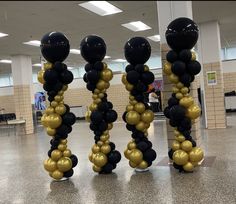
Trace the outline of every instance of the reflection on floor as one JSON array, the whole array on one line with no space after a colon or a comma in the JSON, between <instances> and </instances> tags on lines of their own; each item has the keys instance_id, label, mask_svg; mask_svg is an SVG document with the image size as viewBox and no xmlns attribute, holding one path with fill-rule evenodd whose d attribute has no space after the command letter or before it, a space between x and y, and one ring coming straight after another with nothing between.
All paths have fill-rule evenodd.
<instances>
[{"instance_id":1,"label":"reflection on floor","mask_svg":"<svg viewBox=\"0 0 236 204\"><path fill-rule=\"evenodd\" d=\"M38 133L34 135L0 135L0 153L1 157L0 182L0 204L17 204L24 203L35 204L40 203L90 204L94 203L99 204L122 203L159 203L157 204L185 203L236 204L236 114L231 114L228 118L228 128L216 130L202 130L202 136L205 143L203 147L206 157L216 157L211 165L199 167L194 173L183 174L179 172L167 165L156 165L167 156L167 144L164 120L154 122L149 129L150 139L153 143L154 148L157 152L158 157L148 173L137 173L129 167L128 161L123 157L112 175L98 175L93 172L88 157L93 141L93 137L86 122L80 122L74 125L73 132L69 138L69 147L78 157L79 161L78 165L75 169L75 174L70 180L61 182L53 182L44 170L42 163L47 156L47 152L49 148L50 137L46 135L42 128L38 128ZM126 146L127 142L131 139L130 134L125 128L124 123L115 123L111 133L111 141L115 142L119 151L123 152Z\"/></svg>"}]
</instances>

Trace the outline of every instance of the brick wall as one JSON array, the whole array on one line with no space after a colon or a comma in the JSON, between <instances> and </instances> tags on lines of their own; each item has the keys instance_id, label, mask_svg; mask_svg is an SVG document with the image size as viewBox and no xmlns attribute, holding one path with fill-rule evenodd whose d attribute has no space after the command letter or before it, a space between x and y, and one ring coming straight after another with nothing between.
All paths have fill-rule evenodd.
<instances>
[{"instance_id":1,"label":"brick wall","mask_svg":"<svg viewBox=\"0 0 236 204\"><path fill-rule=\"evenodd\" d=\"M235 90L236 92L236 72L233 72L229 73L223 73L224 85L224 92L229 92Z\"/></svg>"},{"instance_id":2,"label":"brick wall","mask_svg":"<svg viewBox=\"0 0 236 204\"><path fill-rule=\"evenodd\" d=\"M4 108L5 109L4 113L15 113L15 106L14 99L14 95L8 95L4 96L0 96L0 108Z\"/></svg>"}]
</instances>

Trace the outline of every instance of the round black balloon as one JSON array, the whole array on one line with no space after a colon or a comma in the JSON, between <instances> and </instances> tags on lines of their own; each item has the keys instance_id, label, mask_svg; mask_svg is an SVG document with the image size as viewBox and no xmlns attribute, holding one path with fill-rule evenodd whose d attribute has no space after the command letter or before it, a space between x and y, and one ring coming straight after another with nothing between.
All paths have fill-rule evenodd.
<instances>
[{"instance_id":1,"label":"round black balloon","mask_svg":"<svg viewBox=\"0 0 236 204\"><path fill-rule=\"evenodd\" d=\"M111 151L115 150L115 144L112 142L109 143L109 144L111 148Z\"/></svg>"},{"instance_id":2,"label":"round black balloon","mask_svg":"<svg viewBox=\"0 0 236 204\"><path fill-rule=\"evenodd\" d=\"M94 124L98 124L101 123L102 119L103 121L103 116L102 112L95 110L97 111L93 111L91 114L90 119Z\"/></svg>"},{"instance_id":3,"label":"round black balloon","mask_svg":"<svg viewBox=\"0 0 236 204\"><path fill-rule=\"evenodd\" d=\"M128 72L134 70L135 69L133 65L130 64L126 66L125 70L128 74Z\"/></svg>"},{"instance_id":4,"label":"round black balloon","mask_svg":"<svg viewBox=\"0 0 236 204\"><path fill-rule=\"evenodd\" d=\"M53 69L49 69L47 70L46 70L43 76L44 80L49 84L53 84L57 83L59 77L58 73L54 70Z\"/></svg>"},{"instance_id":5,"label":"round black balloon","mask_svg":"<svg viewBox=\"0 0 236 204\"><path fill-rule=\"evenodd\" d=\"M102 102L98 104L98 110L104 112L108 110L108 106L107 102Z\"/></svg>"},{"instance_id":6,"label":"round black balloon","mask_svg":"<svg viewBox=\"0 0 236 204\"><path fill-rule=\"evenodd\" d=\"M67 178L72 177L74 173L73 169L70 169L70 170L63 173L63 176Z\"/></svg>"},{"instance_id":7,"label":"round black balloon","mask_svg":"<svg viewBox=\"0 0 236 204\"><path fill-rule=\"evenodd\" d=\"M92 131L97 131L99 128L97 125L92 122L91 122L89 126Z\"/></svg>"},{"instance_id":8,"label":"round black balloon","mask_svg":"<svg viewBox=\"0 0 236 204\"><path fill-rule=\"evenodd\" d=\"M177 60L179 61L176 61L172 64L171 71L175 74L179 76L183 75L185 73L186 67L185 63L181 61Z\"/></svg>"},{"instance_id":9,"label":"round black balloon","mask_svg":"<svg viewBox=\"0 0 236 204\"><path fill-rule=\"evenodd\" d=\"M98 71L102 71L104 66L102 62L101 61L97 61L94 65L94 69Z\"/></svg>"},{"instance_id":10,"label":"round black balloon","mask_svg":"<svg viewBox=\"0 0 236 204\"><path fill-rule=\"evenodd\" d=\"M94 91L96 87L96 84L88 82L86 85L86 88L90 91Z\"/></svg>"},{"instance_id":11,"label":"round black balloon","mask_svg":"<svg viewBox=\"0 0 236 204\"><path fill-rule=\"evenodd\" d=\"M116 121L118 116L116 111L112 110L109 110L106 114L105 119L108 123L112 123Z\"/></svg>"},{"instance_id":12,"label":"round black balloon","mask_svg":"<svg viewBox=\"0 0 236 204\"><path fill-rule=\"evenodd\" d=\"M51 157L51 152L52 154L53 149L50 149L48 152L48 157Z\"/></svg>"},{"instance_id":13,"label":"round black balloon","mask_svg":"<svg viewBox=\"0 0 236 204\"><path fill-rule=\"evenodd\" d=\"M67 65L63 63L59 62L55 62L53 69L58 72L62 72L66 70L67 70Z\"/></svg>"},{"instance_id":14,"label":"round black balloon","mask_svg":"<svg viewBox=\"0 0 236 204\"><path fill-rule=\"evenodd\" d=\"M190 50L186 49L184 50L182 50L179 54L179 59L187 63L188 62L191 60L192 56L192 54Z\"/></svg>"},{"instance_id":15,"label":"round black balloon","mask_svg":"<svg viewBox=\"0 0 236 204\"><path fill-rule=\"evenodd\" d=\"M143 73L142 72L141 78L142 82L147 85L151 84L151 82L152 84L155 78L154 74L152 72L148 71Z\"/></svg>"},{"instance_id":16,"label":"round black balloon","mask_svg":"<svg viewBox=\"0 0 236 204\"><path fill-rule=\"evenodd\" d=\"M62 134L64 135L56 134L55 137L55 139L62 140L63 139L67 139L68 135L69 134Z\"/></svg>"},{"instance_id":17,"label":"round black balloon","mask_svg":"<svg viewBox=\"0 0 236 204\"><path fill-rule=\"evenodd\" d=\"M179 104L179 100L175 97L171 96L173 97L171 97L168 99L168 103L169 107L171 107L175 105L178 105Z\"/></svg>"},{"instance_id":18,"label":"round black balloon","mask_svg":"<svg viewBox=\"0 0 236 204\"><path fill-rule=\"evenodd\" d=\"M171 160L173 159L173 154L174 152L171 148L168 152L168 155Z\"/></svg>"},{"instance_id":19,"label":"round black balloon","mask_svg":"<svg viewBox=\"0 0 236 204\"><path fill-rule=\"evenodd\" d=\"M57 128L56 131L56 132L59 136L63 136L69 134L70 130L70 129L67 125L63 124Z\"/></svg>"},{"instance_id":20,"label":"round black balloon","mask_svg":"<svg viewBox=\"0 0 236 204\"><path fill-rule=\"evenodd\" d=\"M64 84L70 84L73 80L74 79L73 74L71 71L67 70L63 72L60 74L60 81Z\"/></svg>"},{"instance_id":21,"label":"round black balloon","mask_svg":"<svg viewBox=\"0 0 236 204\"><path fill-rule=\"evenodd\" d=\"M179 77L180 82L181 82L186 86L188 86L186 87L190 86L191 80L192 79L190 74L185 73L184 75L183 73L183 75Z\"/></svg>"},{"instance_id":22,"label":"round black balloon","mask_svg":"<svg viewBox=\"0 0 236 204\"><path fill-rule=\"evenodd\" d=\"M87 74L86 72L83 76L83 79L85 83L88 83Z\"/></svg>"},{"instance_id":23,"label":"round black balloon","mask_svg":"<svg viewBox=\"0 0 236 204\"><path fill-rule=\"evenodd\" d=\"M57 83L53 85L53 90L57 92L59 92L61 89L62 91L63 85L62 83L58 81Z\"/></svg>"},{"instance_id":24,"label":"round black balloon","mask_svg":"<svg viewBox=\"0 0 236 204\"><path fill-rule=\"evenodd\" d=\"M153 149L150 149L146 150L143 154L143 159L146 161L150 161L151 162L155 160L156 158L156 153Z\"/></svg>"},{"instance_id":25,"label":"round black balloon","mask_svg":"<svg viewBox=\"0 0 236 204\"><path fill-rule=\"evenodd\" d=\"M103 132L108 128L108 124L104 121L101 121L99 124L99 131Z\"/></svg>"},{"instance_id":26,"label":"round black balloon","mask_svg":"<svg viewBox=\"0 0 236 204\"><path fill-rule=\"evenodd\" d=\"M108 109L112 109L113 108L113 104L112 103L108 101L108 103L107 101Z\"/></svg>"},{"instance_id":27,"label":"round black balloon","mask_svg":"<svg viewBox=\"0 0 236 204\"><path fill-rule=\"evenodd\" d=\"M170 50L167 54L166 57L167 61L171 63L172 63L178 60L178 55L174 50Z\"/></svg>"},{"instance_id":28,"label":"round black balloon","mask_svg":"<svg viewBox=\"0 0 236 204\"><path fill-rule=\"evenodd\" d=\"M190 130L191 128L191 119L185 117L181 122L180 125L184 130Z\"/></svg>"},{"instance_id":29,"label":"round black balloon","mask_svg":"<svg viewBox=\"0 0 236 204\"><path fill-rule=\"evenodd\" d=\"M64 104L64 105L66 108L66 113L70 112L70 108L68 104Z\"/></svg>"},{"instance_id":30,"label":"round black balloon","mask_svg":"<svg viewBox=\"0 0 236 204\"><path fill-rule=\"evenodd\" d=\"M89 63L88 62L85 66L85 71L87 72L93 69L93 65Z\"/></svg>"},{"instance_id":31,"label":"round black balloon","mask_svg":"<svg viewBox=\"0 0 236 204\"><path fill-rule=\"evenodd\" d=\"M108 163L102 167L102 173L107 173L105 174L111 173L113 169L113 165L110 163Z\"/></svg>"},{"instance_id":32,"label":"round black balloon","mask_svg":"<svg viewBox=\"0 0 236 204\"><path fill-rule=\"evenodd\" d=\"M170 110L170 118L174 120L175 121L180 121L184 119L186 113L186 109L183 107L179 105L175 105L171 107Z\"/></svg>"},{"instance_id":33,"label":"round black balloon","mask_svg":"<svg viewBox=\"0 0 236 204\"><path fill-rule=\"evenodd\" d=\"M136 149L138 149L143 152L144 152L148 149L148 145L147 142L142 141L138 143L136 147L138 148Z\"/></svg>"},{"instance_id":34,"label":"round black balloon","mask_svg":"<svg viewBox=\"0 0 236 204\"><path fill-rule=\"evenodd\" d=\"M198 27L196 23L190 19L185 17L181 17L172 21L168 26L165 34L166 38L168 44L173 50L178 51L185 49L192 49L193 47L196 43L198 39L198 31L199 31Z\"/></svg>"},{"instance_id":35,"label":"round black balloon","mask_svg":"<svg viewBox=\"0 0 236 204\"><path fill-rule=\"evenodd\" d=\"M114 164L118 163L121 159L121 155L120 152L119 152L116 150L112 151L111 151L108 156L108 159L109 163Z\"/></svg>"},{"instance_id":36,"label":"round black balloon","mask_svg":"<svg viewBox=\"0 0 236 204\"><path fill-rule=\"evenodd\" d=\"M126 126L127 130L132 131L136 130L135 129L135 126L134 125L126 124Z\"/></svg>"},{"instance_id":37,"label":"round black balloon","mask_svg":"<svg viewBox=\"0 0 236 204\"><path fill-rule=\"evenodd\" d=\"M151 52L151 47L149 43L145 38L141 37L133 37L127 41L124 47L124 51L126 60L131 64L135 65L138 64L144 64L150 58Z\"/></svg>"},{"instance_id":38,"label":"round black balloon","mask_svg":"<svg viewBox=\"0 0 236 204\"><path fill-rule=\"evenodd\" d=\"M106 45L104 41L101 37L94 35L88 35L90 36L86 36L81 42L80 45L80 49L82 57L87 61L92 64L98 61L102 61L105 56L106 52Z\"/></svg>"},{"instance_id":39,"label":"round black balloon","mask_svg":"<svg viewBox=\"0 0 236 204\"><path fill-rule=\"evenodd\" d=\"M196 141L192 139L193 140L190 140L192 144L193 147L196 147Z\"/></svg>"},{"instance_id":40,"label":"round black balloon","mask_svg":"<svg viewBox=\"0 0 236 204\"><path fill-rule=\"evenodd\" d=\"M67 113L62 116L62 119L63 123L69 126L72 126L76 121L76 116L71 112Z\"/></svg>"},{"instance_id":41,"label":"round black balloon","mask_svg":"<svg viewBox=\"0 0 236 204\"><path fill-rule=\"evenodd\" d=\"M138 64L135 66L135 70L140 73L143 73L145 68L143 64Z\"/></svg>"},{"instance_id":42,"label":"round black balloon","mask_svg":"<svg viewBox=\"0 0 236 204\"><path fill-rule=\"evenodd\" d=\"M76 156L72 154L70 157L70 158L72 162L72 168L76 166L78 162L78 160Z\"/></svg>"},{"instance_id":43,"label":"round black balloon","mask_svg":"<svg viewBox=\"0 0 236 204\"><path fill-rule=\"evenodd\" d=\"M127 81L131 84L137 84L139 80L140 76L140 75L137 71L133 70L128 72L126 77Z\"/></svg>"},{"instance_id":44,"label":"round black balloon","mask_svg":"<svg viewBox=\"0 0 236 204\"><path fill-rule=\"evenodd\" d=\"M195 61L190 61L187 65L187 72L191 75L198 75L196 74L200 73L201 69L201 64L197 61L193 60Z\"/></svg>"},{"instance_id":45,"label":"round black balloon","mask_svg":"<svg viewBox=\"0 0 236 204\"><path fill-rule=\"evenodd\" d=\"M170 126L174 127L178 126L178 124L176 120L170 118L169 123Z\"/></svg>"},{"instance_id":46,"label":"round black balloon","mask_svg":"<svg viewBox=\"0 0 236 204\"><path fill-rule=\"evenodd\" d=\"M70 46L69 41L65 35L63 33L59 32L50 32L46 34L45 34L41 40L41 45L40 45L42 56L48 61L52 63L54 63L58 61L61 62L65 60L69 54L70 50Z\"/></svg>"},{"instance_id":47,"label":"round black balloon","mask_svg":"<svg viewBox=\"0 0 236 204\"><path fill-rule=\"evenodd\" d=\"M169 107L165 107L164 111L163 112L165 116L165 117L170 118L170 112Z\"/></svg>"},{"instance_id":48,"label":"round black balloon","mask_svg":"<svg viewBox=\"0 0 236 204\"><path fill-rule=\"evenodd\" d=\"M97 83L100 77L99 72L95 70L92 70L86 73L87 79L88 81L94 83L94 84Z\"/></svg>"}]
</instances>

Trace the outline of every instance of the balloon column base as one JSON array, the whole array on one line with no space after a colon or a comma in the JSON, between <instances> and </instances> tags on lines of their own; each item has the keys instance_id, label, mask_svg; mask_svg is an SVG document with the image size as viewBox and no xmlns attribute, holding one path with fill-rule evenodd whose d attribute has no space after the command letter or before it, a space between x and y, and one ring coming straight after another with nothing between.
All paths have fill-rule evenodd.
<instances>
[{"instance_id":1,"label":"balloon column base","mask_svg":"<svg viewBox=\"0 0 236 204\"><path fill-rule=\"evenodd\" d=\"M69 178L63 177L63 178L59 180L53 179L52 178L52 182L61 182L69 180Z\"/></svg>"},{"instance_id":2,"label":"balloon column base","mask_svg":"<svg viewBox=\"0 0 236 204\"><path fill-rule=\"evenodd\" d=\"M145 172L149 171L149 168L141 169L139 168L135 168L135 171L139 173Z\"/></svg>"}]
</instances>

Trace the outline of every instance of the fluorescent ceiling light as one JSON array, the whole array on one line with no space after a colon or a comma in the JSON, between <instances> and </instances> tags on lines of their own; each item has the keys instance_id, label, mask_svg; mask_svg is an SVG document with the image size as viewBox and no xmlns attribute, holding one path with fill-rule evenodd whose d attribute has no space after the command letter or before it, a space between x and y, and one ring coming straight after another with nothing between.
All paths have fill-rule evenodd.
<instances>
[{"instance_id":1,"label":"fluorescent ceiling light","mask_svg":"<svg viewBox=\"0 0 236 204\"><path fill-rule=\"evenodd\" d=\"M109 56L105 56L105 60L106 59L112 58Z\"/></svg>"},{"instance_id":2,"label":"fluorescent ceiling light","mask_svg":"<svg viewBox=\"0 0 236 204\"><path fill-rule=\"evenodd\" d=\"M33 66L39 67L43 66L39 63L35 63L37 64L33 64Z\"/></svg>"},{"instance_id":3,"label":"fluorescent ceiling light","mask_svg":"<svg viewBox=\"0 0 236 204\"><path fill-rule=\"evenodd\" d=\"M112 61L116 62L126 62L126 60L122 59L116 59Z\"/></svg>"},{"instance_id":4,"label":"fluorescent ceiling light","mask_svg":"<svg viewBox=\"0 0 236 204\"><path fill-rule=\"evenodd\" d=\"M148 38L153 41L158 42L160 41L160 35L155 35L147 37Z\"/></svg>"},{"instance_id":5,"label":"fluorescent ceiling light","mask_svg":"<svg viewBox=\"0 0 236 204\"><path fill-rule=\"evenodd\" d=\"M75 68L73 67L68 67L67 66L68 70L71 70Z\"/></svg>"},{"instance_id":6,"label":"fluorescent ceiling light","mask_svg":"<svg viewBox=\"0 0 236 204\"><path fill-rule=\"evenodd\" d=\"M5 37L9 35L5 33L1 33L0 31L0 37Z\"/></svg>"},{"instance_id":7,"label":"fluorescent ceiling light","mask_svg":"<svg viewBox=\"0 0 236 204\"><path fill-rule=\"evenodd\" d=\"M1 61L0 59L0 63L5 63L9 64L13 62L11 60L3 59Z\"/></svg>"},{"instance_id":8,"label":"fluorescent ceiling light","mask_svg":"<svg viewBox=\"0 0 236 204\"><path fill-rule=\"evenodd\" d=\"M134 21L136 22L131 22L124 24L122 24L122 26L127 28L135 32L139 31L143 31L146 30L151 29L151 27L147 25L140 21Z\"/></svg>"},{"instance_id":9,"label":"fluorescent ceiling light","mask_svg":"<svg viewBox=\"0 0 236 204\"><path fill-rule=\"evenodd\" d=\"M34 46L35 46L39 47L41 43L39 40L30 40L32 41L24 42L22 43L24 44Z\"/></svg>"},{"instance_id":10,"label":"fluorescent ceiling light","mask_svg":"<svg viewBox=\"0 0 236 204\"><path fill-rule=\"evenodd\" d=\"M80 50L76 49L70 49L70 53L73 54L80 54Z\"/></svg>"},{"instance_id":11,"label":"fluorescent ceiling light","mask_svg":"<svg viewBox=\"0 0 236 204\"><path fill-rule=\"evenodd\" d=\"M111 15L114 14L122 12L123 11L106 1L89 1L84 3L78 4L78 5L95 13L101 16Z\"/></svg>"}]
</instances>

